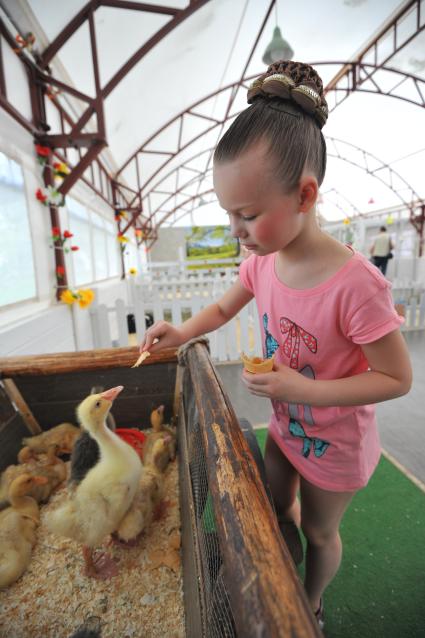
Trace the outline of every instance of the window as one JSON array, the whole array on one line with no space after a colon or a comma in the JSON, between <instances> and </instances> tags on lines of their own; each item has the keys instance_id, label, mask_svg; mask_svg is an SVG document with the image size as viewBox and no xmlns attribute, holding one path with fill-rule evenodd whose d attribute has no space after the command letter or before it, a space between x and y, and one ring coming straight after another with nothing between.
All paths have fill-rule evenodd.
<instances>
[{"instance_id":1,"label":"window","mask_svg":"<svg viewBox=\"0 0 425 638\"><path fill-rule=\"evenodd\" d=\"M137 254L138 250L134 240L129 230L126 234L129 238L129 242L125 244L124 256L125 272L128 273L130 268L138 269L138 263Z\"/></svg>"},{"instance_id":2,"label":"window","mask_svg":"<svg viewBox=\"0 0 425 638\"><path fill-rule=\"evenodd\" d=\"M108 278L108 265L107 242L105 223L102 217L96 213L92 213L93 246L94 254L95 280L100 280Z\"/></svg>"},{"instance_id":3,"label":"window","mask_svg":"<svg viewBox=\"0 0 425 638\"><path fill-rule=\"evenodd\" d=\"M91 232L89 216L85 208L73 199L69 197L67 199L67 207L69 214L69 223L70 229L73 234L73 244L78 246L79 250L72 253L74 276L74 285L79 286L93 282L94 278L93 262L91 244Z\"/></svg>"},{"instance_id":4,"label":"window","mask_svg":"<svg viewBox=\"0 0 425 638\"><path fill-rule=\"evenodd\" d=\"M107 248L108 255L109 275L110 277L119 276L121 275L121 266L120 251L117 239L117 229L115 224L110 222L105 221Z\"/></svg>"},{"instance_id":5,"label":"window","mask_svg":"<svg viewBox=\"0 0 425 638\"><path fill-rule=\"evenodd\" d=\"M6 305L31 299L36 296L36 284L31 236L25 196L22 170L18 164L0 152L0 302L0 306Z\"/></svg>"}]
</instances>

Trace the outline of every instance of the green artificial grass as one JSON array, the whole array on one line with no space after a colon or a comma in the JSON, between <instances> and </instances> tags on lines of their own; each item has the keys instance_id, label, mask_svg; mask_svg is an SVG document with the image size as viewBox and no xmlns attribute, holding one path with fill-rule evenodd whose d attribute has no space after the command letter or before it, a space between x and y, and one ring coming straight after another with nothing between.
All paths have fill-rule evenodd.
<instances>
[{"instance_id":1,"label":"green artificial grass","mask_svg":"<svg viewBox=\"0 0 425 638\"><path fill-rule=\"evenodd\" d=\"M325 593L325 635L329 638L421 638L425 636L425 494L383 456L367 487L356 494L345 515L340 529L343 545L343 556L341 568ZM266 429L256 430L257 441L263 451L267 433ZM299 571L302 579L304 570L301 564Z\"/></svg>"}]
</instances>

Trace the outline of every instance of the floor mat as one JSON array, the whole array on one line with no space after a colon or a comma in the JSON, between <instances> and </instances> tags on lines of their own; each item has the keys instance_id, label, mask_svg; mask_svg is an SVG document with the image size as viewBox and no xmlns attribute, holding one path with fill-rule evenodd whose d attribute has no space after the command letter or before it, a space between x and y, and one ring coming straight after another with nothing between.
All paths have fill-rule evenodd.
<instances>
[{"instance_id":1,"label":"floor mat","mask_svg":"<svg viewBox=\"0 0 425 638\"><path fill-rule=\"evenodd\" d=\"M325 612L326 618L325 635L329 638L417 638L425 636L425 623L423 613L425 597L425 494L385 458L381 457L380 463L367 487L355 496L344 518L341 529L344 552L341 569L325 593ZM256 430L257 440L263 450L267 433L266 429ZM303 569L301 565L300 573L302 578Z\"/></svg>"}]
</instances>

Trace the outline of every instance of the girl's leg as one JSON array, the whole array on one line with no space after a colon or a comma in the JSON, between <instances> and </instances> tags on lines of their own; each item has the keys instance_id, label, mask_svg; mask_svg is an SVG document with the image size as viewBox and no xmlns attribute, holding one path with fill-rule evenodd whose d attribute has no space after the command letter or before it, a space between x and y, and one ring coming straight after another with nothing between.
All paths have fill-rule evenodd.
<instances>
[{"instance_id":1,"label":"girl's leg","mask_svg":"<svg viewBox=\"0 0 425 638\"><path fill-rule=\"evenodd\" d=\"M339 526L344 513L355 493L356 492L332 492L320 489L301 478L301 526L307 541L307 548L305 572L305 589L313 610L316 611L319 607L321 598L325 589L332 580L337 572L341 563L342 551L341 539L339 533Z\"/></svg>"},{"instance_id":2,"label":"girl's leg","mask_svg":"<svg viewBox=\"0 0 425 638\"><path fill-rule=\"evenodd\" d=\"M297 494L299 487L299 474L286 458L270 435L268 434L265 451L265 461L266 473L276 510L277 515L281 520L294 521L299 528L300 525L300 506L297 498Z\"/></svg>"},{"instance_id":3,"label":"girl's leg","mask_svg":"<svg viewBox=\"0 0 425 638\"><path fill-rule=\"evenodd\" d=\"M276 510L280 530L295 564L297 565L301 563L303 559L303 550L300 535L298 529L300 525L300 506L297 497L297 493L299 485L299 475L280 450L280 449L269 434L267 439L265 457L266 472Z\"/></svg>"}]
</instances>

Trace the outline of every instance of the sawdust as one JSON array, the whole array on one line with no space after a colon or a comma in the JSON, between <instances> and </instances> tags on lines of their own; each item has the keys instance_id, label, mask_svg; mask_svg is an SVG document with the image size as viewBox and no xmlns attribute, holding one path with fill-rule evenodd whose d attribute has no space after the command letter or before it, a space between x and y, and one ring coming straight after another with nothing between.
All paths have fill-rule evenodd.
<instances>
[{"instance_id":1,"label":"sawdust","mask_svg":"<svg viewBox=\"0 0 425 638\"><path fill-rule=\"evenodd\" d=\"M0 638L67 638L90 617L97 617L101 627L101 638L181 638L185 636L180 549L180 519L177 460L167 466L165 473L165 491L167 502L160 519L153 522L136 547L127 549L113 545L104 547L119 565L119 575L103 582L83 576L82 548L75 542L52 535L45 526L46 513L66 497L65 487L57 492L47 505L41 507L41 522L37 532L37 540L27 572L9 588L0 592Z\"/></svg>"}]
</instances>

